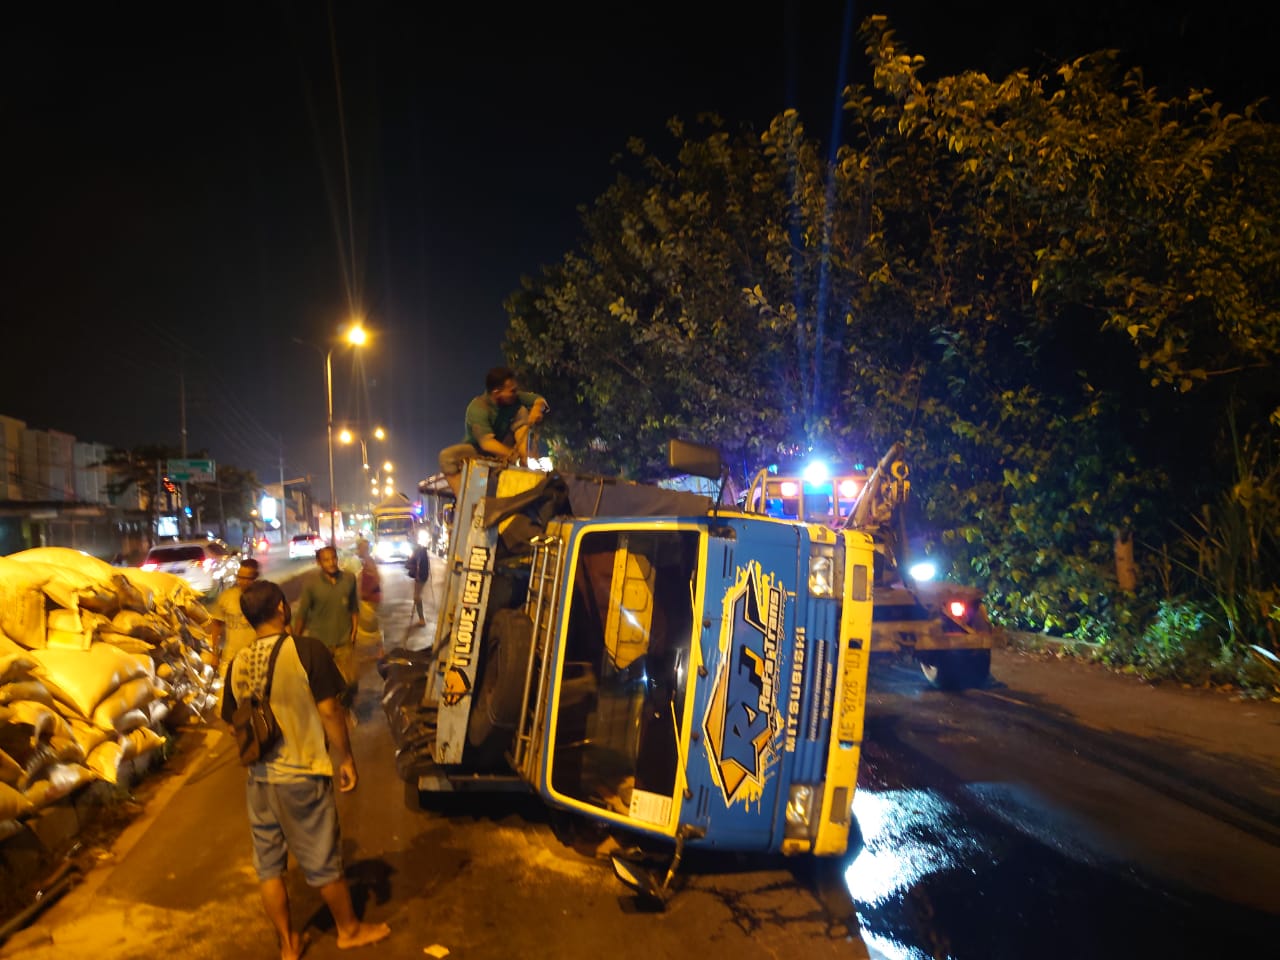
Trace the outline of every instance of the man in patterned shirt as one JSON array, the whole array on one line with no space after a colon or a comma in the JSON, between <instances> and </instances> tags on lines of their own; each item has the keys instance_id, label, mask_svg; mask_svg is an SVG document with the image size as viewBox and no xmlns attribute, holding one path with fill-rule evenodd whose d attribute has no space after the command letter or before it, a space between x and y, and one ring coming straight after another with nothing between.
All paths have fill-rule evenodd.
<instances>
[{"instance_id":1,"label":"man in patterned shirt","mask_svg":"<svg viewBox=\"0 0 1280 960\"><path fill-rule=\"evenodd\" d=\"M386 924L363 923L355 914L341 859L341 842L334 790L335 765L339 792L354 791L358 779L344 711L339 699L347 684L321 640L288 634L289 606L280 587L271 581L257 581L242 591L242 612L255 631L255 641L241 650L229 666L220 715L229 725L239 700L264 691L273 650L278 646L268 698L282 736L266 756L248 768L246 795L255 868L264 909L279 937L282 960L296 960L307 947L307 936L292 928L288 893L284 878L289 853L293 855L310 886L317 888L335 920L338 948L358 947L384 939L391 932Z\"/></svg>"},{"instance_id":2,"label":"man in patterned shirt","mask_svg":"<svg viewBox=\"0 0 1280 960\"><path fill-rule=\"evenodd\" d=\"M258 561L250 558L241 561L237 572L235 585L221 592L210 608L212 623L212 643L221 677L225 680L227 668L240 650L255 639L255 632L243 615L239 604L242 590L257 580L261 570Z\"/></svg>"}]
</instances>

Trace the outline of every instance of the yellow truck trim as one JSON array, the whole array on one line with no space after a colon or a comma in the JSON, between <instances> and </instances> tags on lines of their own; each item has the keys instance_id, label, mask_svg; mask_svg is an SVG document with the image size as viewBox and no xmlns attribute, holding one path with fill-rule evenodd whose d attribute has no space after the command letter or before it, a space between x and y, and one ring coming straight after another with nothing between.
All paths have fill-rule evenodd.
<instances>
[{"instance_id":1,"label":"yellow truck trim","mask_svg":"<svg viewBox=\"0 0 1280 960\"><path fill-rule=\"evenodd\" d=\"M846 851L852 818L851 806L856 786L866 706L867 678L871 638L871 583L875 549L869 535L844 530L845 548L843 596L837 671L841 679L832 717L832 727L821 806L817 811L818 821L812 852L817 855L841 855ZM860 581L865 584L865 601L856 600L852 594L858 566L865 568Z\"/></svg>"}]
</instances>

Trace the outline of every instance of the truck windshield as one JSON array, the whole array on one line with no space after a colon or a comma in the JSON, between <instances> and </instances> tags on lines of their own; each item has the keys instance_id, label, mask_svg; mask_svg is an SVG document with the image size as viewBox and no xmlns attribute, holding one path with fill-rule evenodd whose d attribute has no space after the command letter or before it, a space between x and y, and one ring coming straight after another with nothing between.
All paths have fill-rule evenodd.
<instances>
[{"instance_id":1,"label":"truck windshield","mask_svg":"<svg viewBox=\"0 0 1280 960\"><path fill-rule=\"evenodd\" d=\"M388 536L407 535L411 533L412 521L408 518L383 518L376 521L376 532L378 536Z\"/></svg>"},{"instance_id":2,"label":"truck windshield","mask_svg":"<svg viewBox=\"0 0 1280 960\"><path fill-rule=\"evenodd\" d=\"M699 532L673 530L609 530L586 534L580 542L571 586L572 598L560 679L551 783L556 792L625 816L657 824L667 823L676 786L698 571Z\"/></svg>"}]
</instances>

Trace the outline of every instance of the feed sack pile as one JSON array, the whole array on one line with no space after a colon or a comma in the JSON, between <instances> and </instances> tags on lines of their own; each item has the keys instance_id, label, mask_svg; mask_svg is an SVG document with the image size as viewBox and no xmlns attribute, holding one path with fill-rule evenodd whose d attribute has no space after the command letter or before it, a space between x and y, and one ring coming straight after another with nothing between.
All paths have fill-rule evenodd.
<instances>
[{"instance_id":1,"label":"feed sack pile","mask_svg":"<svg viewBox=\"0 0 1280 960\"><path fill-rule=\"evenodd\" d=\"M0 557L0 840L23 830L22 819L96 779L116 783L125 768L164 744L167 726L203 719L215 709L220 689L209 645L209 616L198 595L181 578L163 573L116 567L72 549L47 547Z\"/></svg>"}]
</instances>

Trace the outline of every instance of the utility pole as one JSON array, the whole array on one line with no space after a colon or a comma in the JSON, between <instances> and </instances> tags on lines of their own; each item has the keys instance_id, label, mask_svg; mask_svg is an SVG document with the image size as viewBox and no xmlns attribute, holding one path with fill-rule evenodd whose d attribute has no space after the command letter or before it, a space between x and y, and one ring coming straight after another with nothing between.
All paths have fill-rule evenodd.
<instances>
[{"instance_id":1,"label":"utility pole","mask_svg":"<svg viewBox=\"0 0 1280 960\"><path fill-rule=\"evenodd\" d=\"M185 375L180 366L179 376L180 396L180 449L183 460L187 457L187 431L185 401ZM184 516L189 503L187 482L183 481L181 486L182 494L182 504ZM185 523L188 535L192 535L192 520L188 517Z\"/></svg>"},{"instance_id":2,"label":"utility pole","mask_svg":"<svg viewBox=\"0 0 1280 960\"><path fill-rule=\"evenodd\" d=\"M226 525L225 508L223 494L223 488L221 483L215 476L216 486L218 494L220 539L225 540L227 535L226 530Z\"/></svg>"},{"instance_id":3,"label":"utility pole","mask_svg":"<svg viewBox=\"0 0 1280 960\"><path fill-rule=\"evenodd\" d=\"M156 473L155 492L153 516L154 520L152 533L153 543L158 542L159 534L159 520L161 500L161 496L166 494L162 483L163 465L157 456L156 463Z\"/></svg>"}]
</instances>

